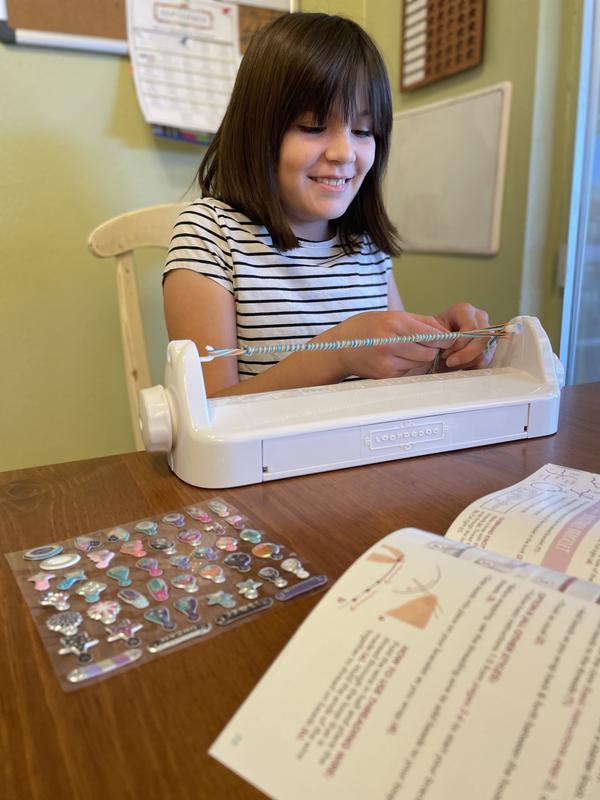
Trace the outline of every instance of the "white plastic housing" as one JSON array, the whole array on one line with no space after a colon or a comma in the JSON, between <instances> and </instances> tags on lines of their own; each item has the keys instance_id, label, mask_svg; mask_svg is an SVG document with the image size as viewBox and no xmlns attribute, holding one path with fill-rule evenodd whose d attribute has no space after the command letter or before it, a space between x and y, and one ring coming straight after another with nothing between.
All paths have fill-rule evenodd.
<instances>
[{"instance_id":1,"label":"white plastic housing","mask_svg":"<svg viewBox=\"0 0 600 800\"><path fill-rule=\"evenodd\" d=\"M198 352L192 341L175 341L168 344L165 387L154 387L140 392L142 434L148 450L165 449L171 469L185 482L207 488L225 488L309 473L556 433L562 380L557 375L557 362L546 334L536 317L519 317L512 321L520 330L509 339L500 339L491 365L488 369L380 380L365 380L332 385L207 400Z\"/></svg>"},{"instance_id":2,"label":"white plastic housing","mask_svg":"<svg viewBox=\"0 0 600 800\"><path fill-rule=\"evenodd\" d=\"M173 420L171 414L166 390L160 384L140 391L139 413L140 417L140 427L145 448L149 452L170 452L173 441Z\"/></svg>"}]
</instances>

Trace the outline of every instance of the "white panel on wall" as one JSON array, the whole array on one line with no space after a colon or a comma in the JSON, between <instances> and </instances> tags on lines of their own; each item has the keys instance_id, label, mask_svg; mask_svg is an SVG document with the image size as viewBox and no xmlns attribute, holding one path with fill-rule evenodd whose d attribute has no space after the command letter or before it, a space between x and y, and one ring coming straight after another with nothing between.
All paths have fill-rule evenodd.
<instances>
[{"instance_id":1,"label":"white panel on wall","mask_svg":"<svg viewBox=\"0 0 600 800\"><path fill-rule=\"evenodd\" d=\"M499 250L502 204L512 84L505 82L469 94L395 114L389 162L385 185L385 196L388 213L398 229L407 251L493 255Z\"/></svg>"}]
</instances>

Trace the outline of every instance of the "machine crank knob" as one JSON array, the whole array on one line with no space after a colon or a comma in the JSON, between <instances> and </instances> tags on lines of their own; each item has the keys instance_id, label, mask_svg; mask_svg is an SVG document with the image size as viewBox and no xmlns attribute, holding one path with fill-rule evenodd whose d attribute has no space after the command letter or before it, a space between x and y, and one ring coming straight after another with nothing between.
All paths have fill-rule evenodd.
<instances>
[{"instance_id":1,"label":"machine crank knob","mask_svg":"<svg viewBox=\"0 0 600 800\"><path fill-rule=\"evenodd\" d=\"M167 393L162 385L156 385L139 391L139 416L140 428L145 448L149 452L170 452L173 442L173 422Z\"/></svg>"}]
</instances>

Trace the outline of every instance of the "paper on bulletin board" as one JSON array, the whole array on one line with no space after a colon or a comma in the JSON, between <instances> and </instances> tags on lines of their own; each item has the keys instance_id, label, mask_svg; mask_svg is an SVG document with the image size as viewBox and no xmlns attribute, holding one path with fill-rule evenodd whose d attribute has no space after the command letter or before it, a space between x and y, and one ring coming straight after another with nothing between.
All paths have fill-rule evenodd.
<instances>
[{"instance_id":1,"label":"paper on bulletin board","mask_svg":"<svg viewBox=\"0 0 600 800\"><path fill-rule=\"evenodd\" d=\"M239 46L238 11L237 5L209 0L189 0L185 3L150 0L127 0L127 30L133 74L139 103L145 120L150 124L213 133L217 130L227 106L241 57Z\"/></svg>"}]
</instances>

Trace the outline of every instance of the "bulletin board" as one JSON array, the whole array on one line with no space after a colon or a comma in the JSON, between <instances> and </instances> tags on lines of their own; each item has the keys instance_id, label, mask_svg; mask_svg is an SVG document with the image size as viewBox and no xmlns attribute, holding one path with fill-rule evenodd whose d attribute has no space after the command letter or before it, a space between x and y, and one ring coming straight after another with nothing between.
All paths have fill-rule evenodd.
<instances>
[{"instance_id":1,"label":"bulletin board","mask_svg":"<svg viewBox=\"0 0 600 800\"><path fill-rule=\"evenodd\" d=\"M126 54L128 50L126 38L125 0L6 0L6 19L0 19L0 41L6 44L22 44ZM247 0L239 5L240 49L243 54L253 32L274 18L294 9L297 4L292 0Z\"/></svg>"},{"instance_id":2,"label":"bulletin board","mask_svg":"<svg viewBox=\"0 0 600 800\"><path fill-rule=\"evenodd\" d=\"M83 0L7 0L7 13L8 23L11 28L107 38L126 39L125 18L125 0Z\"/></svg>"},{"instance_id":3,"label":"bulletin board","mask_svg":"<svg viewBox=\"0 0 600 800\"><path fill-rule=\"evenodd\" d=\"M506 82L441 102L394 114L393 129L388 170L385 183L386 206L391 219L397 227L406 251L494 255L499 248L512 84Z\"/></svg>"}]
</instances>

